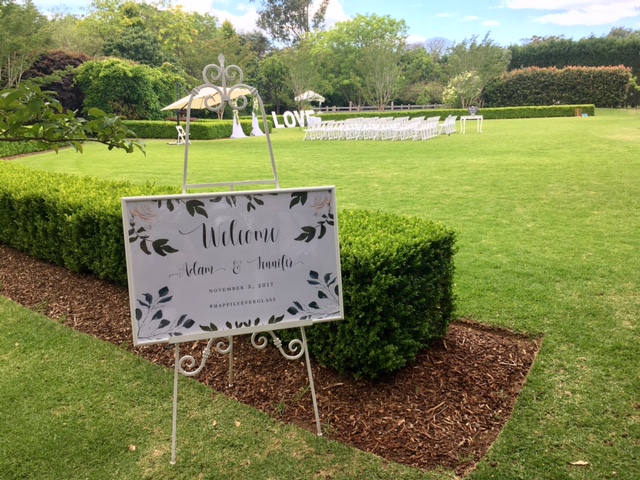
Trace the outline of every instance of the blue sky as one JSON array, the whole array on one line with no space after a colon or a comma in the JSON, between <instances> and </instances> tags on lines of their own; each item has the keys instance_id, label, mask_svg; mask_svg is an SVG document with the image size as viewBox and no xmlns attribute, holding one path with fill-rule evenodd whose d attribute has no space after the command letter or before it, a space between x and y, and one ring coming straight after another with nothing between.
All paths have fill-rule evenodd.
<instances>
[{"instance_id":1,"label":"blue sky","mask_svg":"<svg viewBox=\"0 0 640 480\"><path fill-rule=\"evenodd\" d=\"M393 0L331 0L327 16L327 26L352 18L358 14L388 15L397 19L404 19L409 28L409 42L417 42L436 37L443 37L455 42L477 35L483 37L488 31L493 40L501 45L519 44L522 39L538 36L563 35L567 38L578 39L592 35L599 36L606 34L614 27L625 27L640 31L640 0L479 0L473 1ZM239 31L249 31L255 28L257 2L251 3L247 0L175 0L188 10L211 13L222 20L229 19ZM90 4L88 0L34 0L35 5L44 13L63 10L77 13Z\"/></svg>"}]
</instances>

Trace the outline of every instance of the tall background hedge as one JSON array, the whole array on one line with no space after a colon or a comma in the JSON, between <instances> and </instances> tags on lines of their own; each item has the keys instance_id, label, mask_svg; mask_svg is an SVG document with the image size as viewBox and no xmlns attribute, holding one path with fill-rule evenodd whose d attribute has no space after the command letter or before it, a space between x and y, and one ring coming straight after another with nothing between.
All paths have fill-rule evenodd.
<instances>
[{"instance_id":1,"label":"tall background hedge","mask_svg":"<svg viewBox=\"0 0 640 480\"><path fill-rule=\"evenodd\" d=\"M597 107L609 108L622 106L626 103L628 85L632 75L631 69L623 66L616 67L570 67L559 69L554 67L550 68L531 67L512 71L506 73L486 86L484 93L484 99L486 107L500 107L532 105L536 106L592 103Z\"/></svg>"}]
</instances>

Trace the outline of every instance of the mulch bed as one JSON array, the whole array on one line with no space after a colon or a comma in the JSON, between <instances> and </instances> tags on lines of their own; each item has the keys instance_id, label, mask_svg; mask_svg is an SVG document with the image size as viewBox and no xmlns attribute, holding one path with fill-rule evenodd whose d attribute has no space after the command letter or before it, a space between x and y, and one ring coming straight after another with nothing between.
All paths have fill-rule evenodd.
<instances>
[{"instance_id":1,"label":"mulch bed","mask_svg":"<svg viewBox=\"0 0 640 480\"><path fill-rule=\"evenodd\" d=\"M375 381L357 380L311 361L324 435L396 462L427 470L442 467L453 468L459 475L469 472L487 451L509 418L540 347L540 341L510 332L491 328L469 321L458 321L452 325L447 336L430 350L422 352L414 363L392 377ZM156 363L173 368L173 347L162 345L133 348L128 293L127 289L32 258L14 249L0 245L0 294L52 318L62 319L69 327L126 348ZM263 411L275 418L315 432L316 428L305 362L301 360L288 361L272 346L260 351L253 347L247 337L237 337L234 342L235 385L228 386L228 358L213 354L204 370L195 378L230 397ZM204 342L182 344L181 351L196 355L204 349Z\"/></svg>"}]
</instances>

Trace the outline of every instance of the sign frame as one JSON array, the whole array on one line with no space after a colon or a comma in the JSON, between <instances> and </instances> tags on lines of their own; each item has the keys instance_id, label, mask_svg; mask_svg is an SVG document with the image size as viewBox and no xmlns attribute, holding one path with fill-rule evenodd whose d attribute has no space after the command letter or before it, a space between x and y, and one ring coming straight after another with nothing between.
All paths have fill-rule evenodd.
<instances>
[{"instance_id":1,"label":"sign frame","mask_svg":"<svg viewBox=\"0 0 640 480\"><path fill-rule=\"evenodd\" d=\"M344 319L335 187L308 187L302 188L189 194L122 198L122 211L134 346L192 341L308 326L320 322ZM279 308L268 320L258 316L268 303L275 303ZM142 335L155 325L155 335ZM183 306L173 308L173 302Z\"/></svg>"}]
</instances>

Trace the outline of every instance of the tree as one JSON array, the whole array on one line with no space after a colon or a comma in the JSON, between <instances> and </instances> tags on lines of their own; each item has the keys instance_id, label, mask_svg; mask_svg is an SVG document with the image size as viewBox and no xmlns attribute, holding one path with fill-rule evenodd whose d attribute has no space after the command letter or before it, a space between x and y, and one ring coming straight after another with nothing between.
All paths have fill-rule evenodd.
<instances>
[{"instance_id":1,"label":"tree","mask_svg":"<svg viewBox=\"0 0 640 480\"><path fill-rule=\"evenodd\" d=\"M431 56L434 62L438 63L453 44L451 41L443 37L432 37L434 38L427 39L424 43L424 47Z\"/></svg>"},{"instance_id":2,"label":"tree","mask_svg":"<svg viewBox=\"0 0 640 480\"><path fill-rule=\"evenodd\" d=\"M34 141L53 148L56 152L60 146L72 145L76 150L82 152L82 143L88 141L103 143L110 149L121 148L130 154L136 147L144 153L144 143L134 139L135 133L124 126L120 117L106 114L101 109L91 109L88 113L88 119L77 117L75 111L65 111L55 97L32 84L21 84L17 88L0 90L0 142L15 142Z\"/></svg>"},{"instance_id":3,"label":"tree","mask_svg":"<svg viewBox=\"0 0 640 480\"><path fill-rule=\"evenodd\" d=\"M322 28L330 0L321 0L317 10L312 13L313 0L261 0L261 7L258 11L259 17L257 25L264 30L276 41L289 45L298 41L307 33Z\"/></svg>"},{"instance_id":4,"label":"tree","mask_svg":"<svg viewBox=\"0 0 640 480\"><path fill-rule=\"evenodd\" d=\"M445 69L453 82L448 85L455 88L462 88L459 92L459 101L463 104L474 97L473 91L477 88L482 89L493 79L498 77L506 71L510 61L511 51L494 43L487 32L482 41L478 42L478 37L474 36L470 39L465 39L451 50L451 54L447 57Z\"/></svg>"},{"instance_id":5,"label":"tree","mask_svg":"<svg viewBox=\"0 0 640 480\"><path fill-rule=\"evenodd\" d=\"M185 79L173 71L173 66L166 64L159 68L153 68L128 61L114 58L109 58L102 60L94 60L86 62L78 68L76 79L77 83L85 94L84 109L99 108L109 113L124 116L130 119L145 119L158 120L164 117L161 108L174 100L176 80L185 85Z\"/></svg>"},{"instance_id":6,"label":"tree","mask_svg":"<svg viewBox=\"0 0 640 480\"><path fill-rule=\"evenodd\" d=\"M482 41L478 41L478 37L474 36L469 39L465 39L451 50L451 54L447 57L446 66L447 73L452 77L469 72L475 72L484 84L491 79L498 77L505 72L509 63L511 56L510 51L494 43L487 32Z\"/></svg>"},{"instance_id":7,"label":"tree","mask_svg":"<svg viewBox=\"0 0 640 480\"><path fill-rule=\"evenodd\" d=\"M395 20L388 16L366 15L358 15L352 20L338 23L331 30L318 34L318 44L328 52L329 61L327 69L331 76L334 87L346 100L359 106L367 99L379 108L387 95L381 93L395 90L399 83L400 70L398 66L402 52L404 51L407 27L404 20ZM377 62L374 55L380 55Z\"/></svg>"},{"instance_id":8,"label":"tree","mask_svg":"<svg viewBox=\"0 0 640 480\"><path fill-rule=\"evenodd\" d=\"M160 43L157 38L143 26L141 24L137 24L126 29L121 35L112 38L106 41L103 46L103 53L108 56L113 56L138 62L144 64L156 67L161 65L165 60Z\"/></svg>"},{"instance_id":9,"label":"tree","mask_svg":"<svg viewBox=\"0 0 640 480\"><path fill-rule=\"evenodd\" d=\"M26 81L30 79L35 83L41 87L56 93L56 97L65 110L81 110L83 106L84 95L80 89L75 83L74 69L91 58L86 55L81 53L76 53L57 50L44 53L36 60L30 69L25 72L23 77Z\"/></svg>"},{"instance_id":10,"label":"tree","mask_svg":"<svg viewBox=\"0 0 640 480\"><path fill-rule=\"evenodd\" d=\"M37 9L31 0L26 0L23 4L19 4L12 0L0 0L0 87L13 87L19 83L23 74L31 65L37 56L44 50L49 38L46 27L48 21Z\"/></svg>"},{"instance_id":11,"label":"tree","mask_svg":"<svg viewBox=\"0 0 640 480\"><path fill-rule=\"evenodd\" d=\"M295 47L290 47L281 52L281 58L287 68L288 74L288 82L294 98L300 95L305 91L319 88L319 66L321 53L314 48L315 46L313 39L310 37L301 40ZM298 107L301 111L303 108L302 102L298 102Z\"/></svg>"},{"instance_id":12,"label":"tree","mask_svg":"<svg viewBox=\"0 0 640 480\"><path fill-rule=\"evenodd\" d=\"M363 85L362 92L365 99L370 105L375 105L381 112L393 99L398 91L400 75L400 52L381 42L368 45L362 49L356 65L357 70L363 75Z\"/></svg>"},{"instance_id":13,"label":"tree","mask_svg":"<svg viewBox=\"0 0 640 480\"><path fill-rule=\"evenodd\" d=\"M280 114L280 106L287 98L285 93L287 85L288 70L279 53L276 53L264 59L260 64L257 83L262 98L265 103L269 103L274 105L277 113Z\"/></svg>"},{"instance_id":14,"label":"tree","mask_svg":"<svg viewBox=\"0 0 640 480\"><path fill-rule=\"evenodd\" d=\"M483 89L483 85L480 76L475 72L469 71L460 74L452 78L443 92L443 100L449 107L458 108L466 108L471 105L477 104Z\"/></svg>"},{"instance_id":15,"label":"tree","mask_svg":"<svg viewBox=\"0 0 640 480\"><path fill-rule=\"evenodd\" d=\"M402 80L400 85L398 98L402 101L410 103L418 103L418 100L423 94L427 84L438 79L442 74L440 65L436 64L424 45L419 43L410 45L402 51L400 58L400 66L402 73Z\"/></svg>"}]
</instances>

